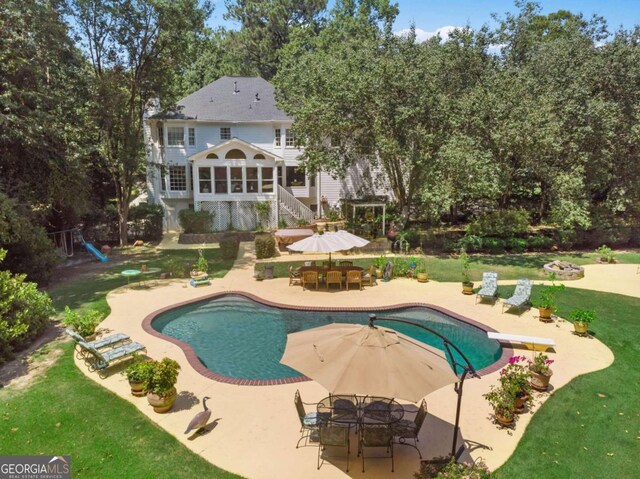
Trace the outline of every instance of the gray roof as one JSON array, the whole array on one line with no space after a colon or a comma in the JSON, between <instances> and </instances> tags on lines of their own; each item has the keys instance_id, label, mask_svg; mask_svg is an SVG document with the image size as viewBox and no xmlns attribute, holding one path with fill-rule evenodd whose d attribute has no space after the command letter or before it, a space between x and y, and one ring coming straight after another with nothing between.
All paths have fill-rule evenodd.
<instances>
[{"instance_id":1,"label":"gray roof","mask_svg":"<svg viewBox=\"0 0 640 479\"><path fill-rule=\"evenodd\" d=\"M237 121L242 122L280 120L292 120L284 112L276 107L274 89L272 85L261 77L224 76L177 102L181 118L194 118L199 120L220 121ZM178 116L168 117L178 119Z\"/></svg>"}]
</instances>

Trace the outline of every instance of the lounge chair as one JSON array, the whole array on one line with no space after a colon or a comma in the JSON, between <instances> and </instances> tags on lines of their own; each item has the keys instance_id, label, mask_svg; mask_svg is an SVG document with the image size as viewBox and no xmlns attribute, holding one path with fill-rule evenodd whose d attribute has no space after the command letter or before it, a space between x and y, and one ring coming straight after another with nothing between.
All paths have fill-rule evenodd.
<instances>
[{"instance_id":1,"label":"lounge chair","mask_svg":"<svg viewBox=\"0 0 640 479\"><path fill-rule=\"evenodd\" d=\"M527 336L505 333L487 332L488 338L500 341L506 341L512 343L519 343L525 345L529 350L545 352L550 347L555 347L555 341L550 338L546 338Z\"/></svg>"},{"instance_id":2,"label":"lounge chair","mask_svg":"<svg viewBox=\"0 0 640 479\"><path fill-rule=\"evenodd\" d=\"M531 292L532 286L532 281L528 279L518 279L514 293L510 298L504 300L503 305L503 313L506 308L522 308L528 305L530 301Z\"/></svg>"},{"instance_id":3,"label":"lounge chair","mask_svg":"<svg viewBox=\"0 0 640 479\"><path fill-rule=\"evenodd\" d=\"M73 338L76 343L75 348L78 359L85 359L87 352L79 346L79 342L84 342L88 345L98 350L111 347L121 346L131 342L131 340L129 336L123 333L118 333L89 342L85 342L84 338L76 332L69 329L65 329L66 334Z\"/></svg>"},{"instance_id":4,"label":"lounge chair","mask_svg":"<svg viewBox=\"0 0 640 479\"><path fill-rule=\"evenodd\" d=\"M481 287L476 296L476 304L479 298L481 300L487 299L491 300L494 304L497 298L498 277L498 273L494 272L483 272L483 278Z\"/></svg>"},{"instance_id":5,"label":"lounge chair","mask_svg":"<svg viewBox=\"0 0 640 479\"><path fill-rule=\"evenodd\" d=\"M392 425L393 435L398 438L398 444L405 445L415 448L418 452L421 460L422 458L421 453L417 446L419 432L427 415L427 405L424 398L413 420L407 419L403 419ZM406 443L408 439L414 441L414 444Z\"/></svg>"},{"instance_id":6,"label":"lounge chair","mask_svg":"<svg viewBox=\"0 0 640 479\"><path fill-rule=\"evenodd\" d=\"M129 358L142 351L146 351L146 347L140 343L134 342L118 347L109 350L99 351L94 347L83 341L77 343L85 351L85 361L88 365L89 371L101 371L107 368L117 361Z\"/></svg>"}]
</instances>

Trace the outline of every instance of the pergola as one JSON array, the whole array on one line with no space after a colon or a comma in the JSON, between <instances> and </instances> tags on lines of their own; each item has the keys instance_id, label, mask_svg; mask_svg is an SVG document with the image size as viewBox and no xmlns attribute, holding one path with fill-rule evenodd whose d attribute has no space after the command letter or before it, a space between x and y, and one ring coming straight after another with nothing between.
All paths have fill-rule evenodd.
<instances>
[{"instance_id":1,"label":"pergola","mask_svg":"<svg viewBox=\"0 0 640 479\"><path fill-rule=\"evenodd\" d=\"M347 207L352 207L352 218L355 222L356 216L356 208L371 208L382 207L382 235L384 236L386 232L385 230L386 216L386 203L382 201L378 202L360 202L352 200L346 202Z\"/></svg>"}]
</instances>

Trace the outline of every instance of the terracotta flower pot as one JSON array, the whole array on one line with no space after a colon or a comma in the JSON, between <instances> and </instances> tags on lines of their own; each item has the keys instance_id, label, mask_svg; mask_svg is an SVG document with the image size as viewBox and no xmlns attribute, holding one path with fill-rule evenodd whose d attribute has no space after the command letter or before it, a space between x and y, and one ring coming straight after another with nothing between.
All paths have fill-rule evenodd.
<instances>
[{"instance_id":1,"label":"terracotta flower pot","mask_svg":"<svg viewBox=\"0 0 640 479\"><path fill-rule=\"evenodd\" d=\"M524 412L525 410L525 406L529 397L526 394L522 396L516 396L515 401L515 412L520 414Z\"/></svg>"},{"instance_id":2,"label":"terracotta flower pot","mask_svg":"<svg viewBox=\"0 0 640 479\"><path fill-rule=\"evenodd\" d=\"M535 389L541 391L547 391L550 380L550 378L554 372L550 371L548 375L538 373L532 370L531 369L531 374L530 385Z\"/></svg>"},{"instance_id":3,"label":"terracotta flower pot","mask_svg":"<svg viewBox=\"0 0 640 479\"><path fill-rule=\"evenodd\" d=\"M147 393L147 398L150 405L153 406L155 412L160 413L165 413L170 410L177 397L177 392L174 386L166 395L162 396L158 396L157 394L150 392Z\"/></svg>"},{"instance_id":4,"label":"terracotta flower pot","mask_svg":"<svg viewBox=\"0 0 640 479\"><path fill-rule=\"evenodd\" d=\"M505 426L510 426L508 425L514 424L513 423L515 419L514 417L508 417L506 416L502 413L498 411L494 411L495 418L498 423Z\"/></svg>"},{"instance_id":5,"label":"terracotta flower pot","mask_svg":"<svg viewBox=\"0 0 640 479\"><path fill-rule=\"evenodd\" d=\"M424 283L428 282L428 274L426 273L417 273L417 274L416 278L418 282Z\"/></svg>"},{"instance_id":6,"label":"terracotta flower pot","mask_svg":"<svg viewBox=\"0 0 640 479\"><path fill-rule=\"evenodd\" d=\"M138 397L146 396L145 395L146 393L144 389L144 384L143 382L139 382L131 381L130 379L129 383L131 390L132 395Z\"/></svg>"},{"instance_id":7,"label":"terracotta flower pot","mask_svg":"<svg viewBox=\"0 0 640 479\"><path fill-rule=\"evenodd\" d=\"M539 319L542 321L547 322L551 320L552 314L554 310L554 308L547 308L539 307Z\"/></svg>"},{"instance_id":8,"label":"terracotta flower pot","mask_svg":"<svg viewBox=\"0 0 640 479\"><path fill-rule=\"evenodd\" d=\"M463 288L462 293L462 294L467 295L472 295L473 293L473 286L474 286L473 282L469 282L467 283L462 283Z\"/></svg>"}]
</instances>

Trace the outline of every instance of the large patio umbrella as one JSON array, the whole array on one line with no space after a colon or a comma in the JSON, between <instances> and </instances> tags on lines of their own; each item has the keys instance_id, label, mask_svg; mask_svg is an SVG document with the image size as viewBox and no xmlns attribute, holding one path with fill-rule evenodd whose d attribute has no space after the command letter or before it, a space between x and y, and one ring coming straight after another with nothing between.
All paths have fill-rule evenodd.
<instances>
[{"instance_id":1,"label":"large patio umbrella","mask_svg":"<svg viewBox=\"0 0 640 479\"><path fill-rule=\"evenodd\" d=\"M367 245L369 241L343 230L336 232L327 232L323 234L317 233L309 237L305 238L287 246L290 251L307 252L329 253L329 261L331 261L331 252L346 251L356 247L361 247Z\"/></svg>"},{"instance_id":2,"label":"large patio umbrella","mask_svg":"<svg viewBox=\"0 0 640 479\"><path fill-rule=\"evenodd\" d=\"M416 403L426 395L447 385L460 381L441 351L388 328L366 325L335 323L324 326L289 334L281 363L293 368L322 385L332 393L360 394L402 399Z\"/></svg>"}]
</instances>

